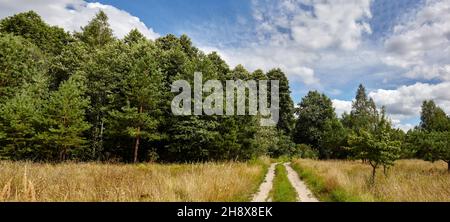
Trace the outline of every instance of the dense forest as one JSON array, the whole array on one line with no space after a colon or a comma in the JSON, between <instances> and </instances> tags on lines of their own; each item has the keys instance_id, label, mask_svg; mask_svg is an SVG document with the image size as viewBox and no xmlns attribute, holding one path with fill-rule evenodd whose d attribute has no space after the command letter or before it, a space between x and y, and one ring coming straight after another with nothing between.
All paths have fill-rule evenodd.
<instances>
[{"instance_id":1,"label":"dense forest","mask_svg":"<svg viewBox=\"0 0 450 222\"><path fill-rule=\"evenodd\" d=\"M374 101L368 97L363 84L358 88L351 112L337 117L330 98L317 91L310 91L295 108L290 95L289 81L281 69L273 69L265 73L261 70L250 72L240 65L232 68L216 53L206 54L195 47L187 36L169 35L150 41L135 29L122 39L117 39L109 26L106 14L100 11L80 32L70 33L60 28L48 25L35 12L29 11L0 20L0 159L43 161L112 161L135 162L143 161L184 162L234 160L246 160L263 155L329 159L361 159L371 165L375 171L379 166L390 167L398 158L422 158L433 161L438 160L450 161L450 120L446 113L432 101L424 101L420 125L406 133L393 127L384 107L377 107ZM171 102L176 93L171 93L171 84L177 80L193 81L194 72L202 72L204 81L215 79L222 81L239 79L244 80L280 80L280 119L276 127L260 127L258 116L175 116L171 111Z\"/></svg>"}]
</instances>

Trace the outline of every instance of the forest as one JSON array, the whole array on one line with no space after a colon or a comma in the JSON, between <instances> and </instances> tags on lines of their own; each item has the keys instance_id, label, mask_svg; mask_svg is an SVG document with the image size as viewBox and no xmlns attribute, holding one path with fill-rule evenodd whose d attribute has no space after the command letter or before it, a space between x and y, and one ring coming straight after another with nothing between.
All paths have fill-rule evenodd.
<instances>
[{"instance_id":1,"label":"forest","mask_svg":"<svg viewBox=\"0 0 450 222\"><path fill-rule=\"evenodd\" d=\"M0 159L52 162L68 161L169 162L242 161L264 156L277 157L283 156L318 159L342 159L361 160L372 167L374 178L377 168L388 169L398 159L418 158L430 161L444 160L450 166L450 117L433 101L423 101L420 124L408 132L395 128L386 113L386 107L378 107L362 85L357 89L351 112L337 116L330 98L321 92L311 91L294 107L287 75L280 69L248 71L241 65L232 68L215 52L207 54L195 47L188 36L169 35L153 40L147 39L135 29L122 39L117 39L109 26L106 14L101 11L79 32L69 33L58 27L48 25L33 10L0 20ZM230 116L175 116L169 107L175 94L171 92L170 85L177 80L193 81L194 72L202 72L204 80L280 80L280 118L276 127L262 127L259 123L260 115Z\"/></svg>"}]
</instances>

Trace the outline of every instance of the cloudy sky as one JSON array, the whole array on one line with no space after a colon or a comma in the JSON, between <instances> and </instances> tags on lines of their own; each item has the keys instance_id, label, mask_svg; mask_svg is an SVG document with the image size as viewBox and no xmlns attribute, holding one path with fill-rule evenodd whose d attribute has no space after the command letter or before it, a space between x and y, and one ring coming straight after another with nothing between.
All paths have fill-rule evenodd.
<instances>
[{"instance_id":1,"label":"cloudy sky","mask_svg":"<svg viewBox=\"0 0 450 222\"><path fill-rule=\"evenodd\" d=\"M151 39L170 33L178 35L187 33L197 46L207 52L218 51L230 65L242 64L250 70L260 68L267 70L277 66L284 69L291 81L292 95L296 104L310 90L315 89L324 92L332 98L338 114L349 110L358 84L363 83L378 105L385 105L395 125L403 129L408 129L418 123L421 102L426 99L433 99L450 114L450 0L252 0L132 0L102 0L98 1L66 0L53 1L47 0L0 0L0 18L29 10L35 10L50 24L57 25L71 31L78 30L101 8L110 16L110 22L116 36L122 37L133 28L137 28L146 36Z\"/></svg>"}]
</instances>

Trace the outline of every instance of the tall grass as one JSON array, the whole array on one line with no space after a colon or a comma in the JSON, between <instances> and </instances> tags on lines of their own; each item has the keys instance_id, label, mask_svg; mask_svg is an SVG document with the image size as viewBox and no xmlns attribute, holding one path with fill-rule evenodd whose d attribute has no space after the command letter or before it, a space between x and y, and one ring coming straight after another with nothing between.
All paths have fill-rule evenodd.
<instances>
[{"instance_id":1,"label":"tall grass","mask_svg":"<svg viewBox=\"0 0 450 222\"><path fill-rule=\"evenodd\" d=\"M170 165L148 164L130 165L118 164L80 163L46 164L20 162L0 162L0 201L184 201L246 201L250 199L253 191L257 189L265 171L262 163L215 163Z\"/></svg>"},{"instance_id":2,"label":"tall grass","mask_svg":"<svg viewBox=\"0 0 450 222\"><path fill-rule=\"evenodd\" d=\"M305 160L293 160L293 167L306 182L315 194L323 201L387 201L392 202L403 201L408 202L417 201L421 202L438 201L446 202L450 201L450 175L447 171L446 163L442 162L431 163L419 160L401 160L396 162L396 165L387 171L387 176L380 172L377 176L375 185L371 186L369 182L371 169L368 165L355 161L327 161Z\"/></svg>"}]
</instances>

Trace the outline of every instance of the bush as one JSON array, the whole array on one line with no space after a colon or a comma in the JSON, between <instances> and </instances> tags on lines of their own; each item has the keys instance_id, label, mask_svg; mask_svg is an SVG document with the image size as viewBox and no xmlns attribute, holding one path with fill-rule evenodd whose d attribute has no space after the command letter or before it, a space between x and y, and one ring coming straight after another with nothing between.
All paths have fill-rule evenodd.
<instances>
[{"instance_id":1,"label":"bush","mask_svg":"<svg viewBox=\"0 0 450 222\"><path fill-rule=\"evenodd\" d=\"M297 144L295 148L295 153L293 156L299 157L305 159L318 159L319 155L319 152L308 145L306 144Z\"/></svg>"}]
</instances>

